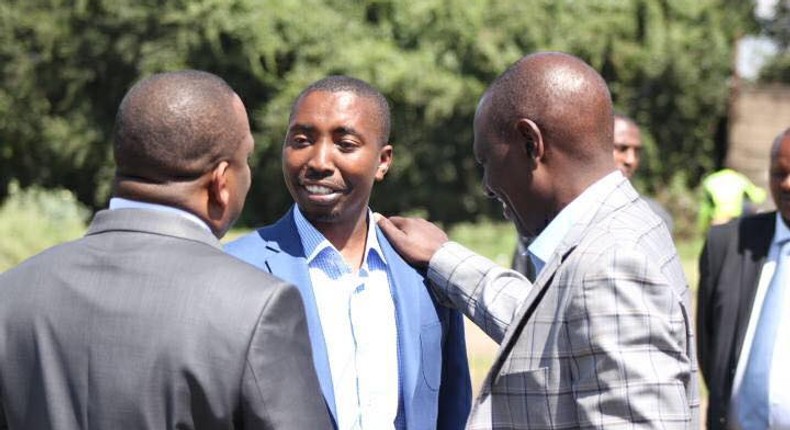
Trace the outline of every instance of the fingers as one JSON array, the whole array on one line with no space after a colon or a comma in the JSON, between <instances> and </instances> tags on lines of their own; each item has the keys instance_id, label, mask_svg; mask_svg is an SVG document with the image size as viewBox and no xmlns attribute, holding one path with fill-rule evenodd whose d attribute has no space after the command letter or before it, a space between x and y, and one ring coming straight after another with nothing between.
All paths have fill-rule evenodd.
<instances>
[{"instance_id":1,"label":"fingers","mask_svg":"<svg viewBox=\"0 0 790 430\"><path fill-rule=\"evenodd\" d=\"M399 250L399 245L406 241L406 234L390 219L378 213L374 213L374 219L376 220L379 227L392 244Z\"/></svg>"},{"instance_id":2,"label":"fingers","mask_svg":"<svg viewBox=\"0 0 790 430\"><path fill-rule=\"evenodd\" d=\"M425 220L418 218L410 218L395 216L388 218L374 214L374 219L378 219L378 225L392 245L405 260L416 266L426 266L434 254L448 239L445 233L435 225Z\"/></svg>"},{"instance_id":3,"label":"fingers","mask_svg":"<svg viewBox=\"0 0 790 430\"><path fill-rule=\"evenodd\" d=\"M384 216L379 213L374 213L373 216L375 221L382 230L388 237L394 233L402 233L399 228L392 223L391 220Z\"/></svg>"}]
</instances>

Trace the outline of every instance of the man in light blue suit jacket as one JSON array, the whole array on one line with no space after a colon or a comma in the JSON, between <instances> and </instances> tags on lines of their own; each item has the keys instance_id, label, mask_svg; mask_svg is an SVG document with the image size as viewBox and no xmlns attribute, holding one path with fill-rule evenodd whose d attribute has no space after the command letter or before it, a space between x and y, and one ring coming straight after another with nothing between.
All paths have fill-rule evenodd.
<instances>
[{"instance_id":1,"label":"man in light blue suit jacket","mask_svg":"<svg viewBox=\"0 0 790 430\"><path fill-rule=\"evenodd\" d=\"M383 179L391 162L392 148L389 144L389 107L382 95L368 84L350 77L334 76L316 82L303 91L293 105L283 151L284 179L297 204L280 220L228 244L225 251L299 287L304 302L315 367L326 403L336 428L460 429L464 426L472 402L462 316L456 311L440 306L427 288L425 277L407 264L393 249L373 221L368 202L374 182Z\"/></svg>"}]
</instances>

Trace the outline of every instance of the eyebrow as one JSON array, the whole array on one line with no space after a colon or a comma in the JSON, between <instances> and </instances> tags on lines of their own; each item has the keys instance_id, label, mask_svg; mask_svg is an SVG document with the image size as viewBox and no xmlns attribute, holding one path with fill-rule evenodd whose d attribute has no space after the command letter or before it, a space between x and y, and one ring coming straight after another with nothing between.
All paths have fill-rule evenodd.
<instances>
[{"instance_id":1,"label":"eyebrow","mask_svg":"<svg viewBox=\"0 0 790 430\"><path fill-rule=\"evenodd\" d=\"M312 125L306 124L296 123L298 124L294 124L288 129L291 131L310 133L314 132L316 128Z\"/></svg>"},{"instance_id":2,"label":"eyebrow","mask_svg":"<svg viewBox=\"0 0 790 430\"><path fill-rule=\"evenodd\" d=\"M352 135L361 138L363 137L362 134L352 127L346 126L341 126L339 127L338 127L333 130L333 134L350 135Z\"/></svg>"},{"instance_id":3,"label":"eyebrow","mask_svg":"<svg viewBox=\"0 0 790 430\"><path fill-rule=\"evenodd\" d=\"M341 126L333 129L332 134L353 135L361 138L362 134L354 128L349 126ZM311 133L316 131L316 127L312 125L308 124L300 123L295 123L288 129L292 131Z\"/></svg>"}]
</instances>

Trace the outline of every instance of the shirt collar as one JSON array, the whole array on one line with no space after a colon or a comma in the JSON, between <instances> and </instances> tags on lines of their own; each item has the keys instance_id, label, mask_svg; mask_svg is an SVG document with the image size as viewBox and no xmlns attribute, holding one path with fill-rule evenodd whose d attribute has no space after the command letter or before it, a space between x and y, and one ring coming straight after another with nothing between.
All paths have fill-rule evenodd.
<instances>
[{"instance_id":1,"label":"shirt collar","mask_svg":"<svg viewBox=\"0 0 790 430\"><path fill-rule=\"evenodd\" d=\"M574 224L580 220L584 214L588 213L602 190L609 188L615 183L621 181L622 173L617 170L596 181L561 210L558 214L532 242L528 248L531 260L535 267L535 272L537 276Z\"/></svg>"},{"instance_id":2,"label":"shirt collar","mask_svg":"<svg viewBox=\"0 0 790 430\"><path fill-rule=\"evenodd\" d=\"M328 248L332 250L339 255L339 251L306 219L297 204L293 211L295 224L301 240L304 249L308 264L309 264L323 251ZM368 265L368 260L371 254L376 255L386 266L386 260L377 238L374 222L368 222L368 229L366 239L366 246L362 266L364 267ZM368 209L367 219L372 221L373 217L372 211Z\"/></svg>"},{"instance_id":3,"label":"shirt collar","mask_svg":"<svg viewBox=\"0 0 790 430\"><path fill-rule=\"evenodd\" d=\"M124 209L141 209L172 213L177 214L196 223L207 231L211 232L210 227L201 219L195 215L187 211L177 208L165 205L128 199L117 197L110 198L109 209L111 210Z\"/></svg>"}]
</instances>

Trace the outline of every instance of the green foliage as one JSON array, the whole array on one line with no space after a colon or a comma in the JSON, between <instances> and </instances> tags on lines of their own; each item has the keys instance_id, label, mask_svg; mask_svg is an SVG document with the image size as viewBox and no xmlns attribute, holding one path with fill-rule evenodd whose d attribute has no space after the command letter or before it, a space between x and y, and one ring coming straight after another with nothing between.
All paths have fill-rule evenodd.
<instances>
[{"instance_id":1,"label":"green foliage","mask_svg":"<svg viewBox=\"0 0 790 430\"><path fill-rule=\"evenodd\" d=\"M764 34L776 43L779 52L762 67L758 80L767 83L785 83L790 84L790 0L779 0L776 5L775 12L772 17L761 22Z\"/></svg>"},{"instance_id":2,"label":"green foliage","mask_svg":"<svg viewBox=\"0 0 790 430\"><path fill-rule=\"evenodd\" d=\"M450 239L463 245L488 258L505 267L511 267L513 254L516 248L516 240L517 236L514 225L510 222L504 220L496 222L489 221L474 223L460 223L452 227L448 232Z\"/></svg>"},{"instance_id":3,"label":"green foliage","mask_svg":"<svg viewBox=\"0 0 790 430\"><path fill-rule=\"evenodd\" d=\"M760 22L764 31L765 35L772 39L778 46L781 51L786 51L790 46L790 0L778 0L776 3L773 16Z\"/></svg>"},{"instance_id":4,"label":"green foliage","mask_svg":"<svg viewBox=\"0 0 790 430\"><path fill-rule=\"evenodd\" d=\"M21 191L16 183L12 182L7 199L0 208L0 237L4 237L0 245L0 272L9 269L29 257L51 246L80 237L84 234L86 227L85 221L89 215L89 210L79 203L71 192L62 189L44 190L35 186Z\"/></svg>"},{"instance_id":5,"label":"green foliage","mask_svg":"<svg viewBox=\"0 0 790 430\"><path fill-rule=\"evenodd\" d=\"M688 240L693 240L701 236L705 232L700 232L697 220L698 214L702 199L702 194L699 188L690 188L686 185L688 181L683 173L679 173L672 177L666 185L658 188L654 196L655 200L661 204L671 215L673 220L673 237L677 239Z\"/></svg>"},{"instance_id":6,"label":"green foliage","mask_svg":"<svg viewBox=\"0 0 790 430\"><path fill-rule=\"evenodd\" d=\"M725 116L733 41L737 34L751 30L751 2L728 0L611 0L591 2L564 0L355 0L143 0L13 0L0 3L0 191L15 177L22 186L66 187L93 209L106 203L112 171L110 143L114 112L125 90L136 80L151 73L188 67L207 70L221 75L240 93L252 115L257 144L253 188L242 220L249 225L272 221L291 203L281 178L280 149L291 101L306 84L329 74L347 74L369 81L383 91L393 105L394 169L374 193L373 206L386 214L421 209L433 219L451 223L497 214L500 209L486 201L479 188L479 172L472 155L472 120L478 98L492 79L524 54L538 50L562 50L578 55L600 70L609 83L618 109L637 118L656 155L639 177L646 190L655 190L681 170L690 185L715 164L714 134Z\"/></svg>"},{"instance_id":7,"label":"green foliage","mask_svg":"<svg viewBox=\"0 0 790 430\"><path fill-rule=\"evenodd\" d=\"M770 83L783 83L790 84L790 51L777 55L761 68L758 80L761 82Z\"/></svg>"}]
</instances>

